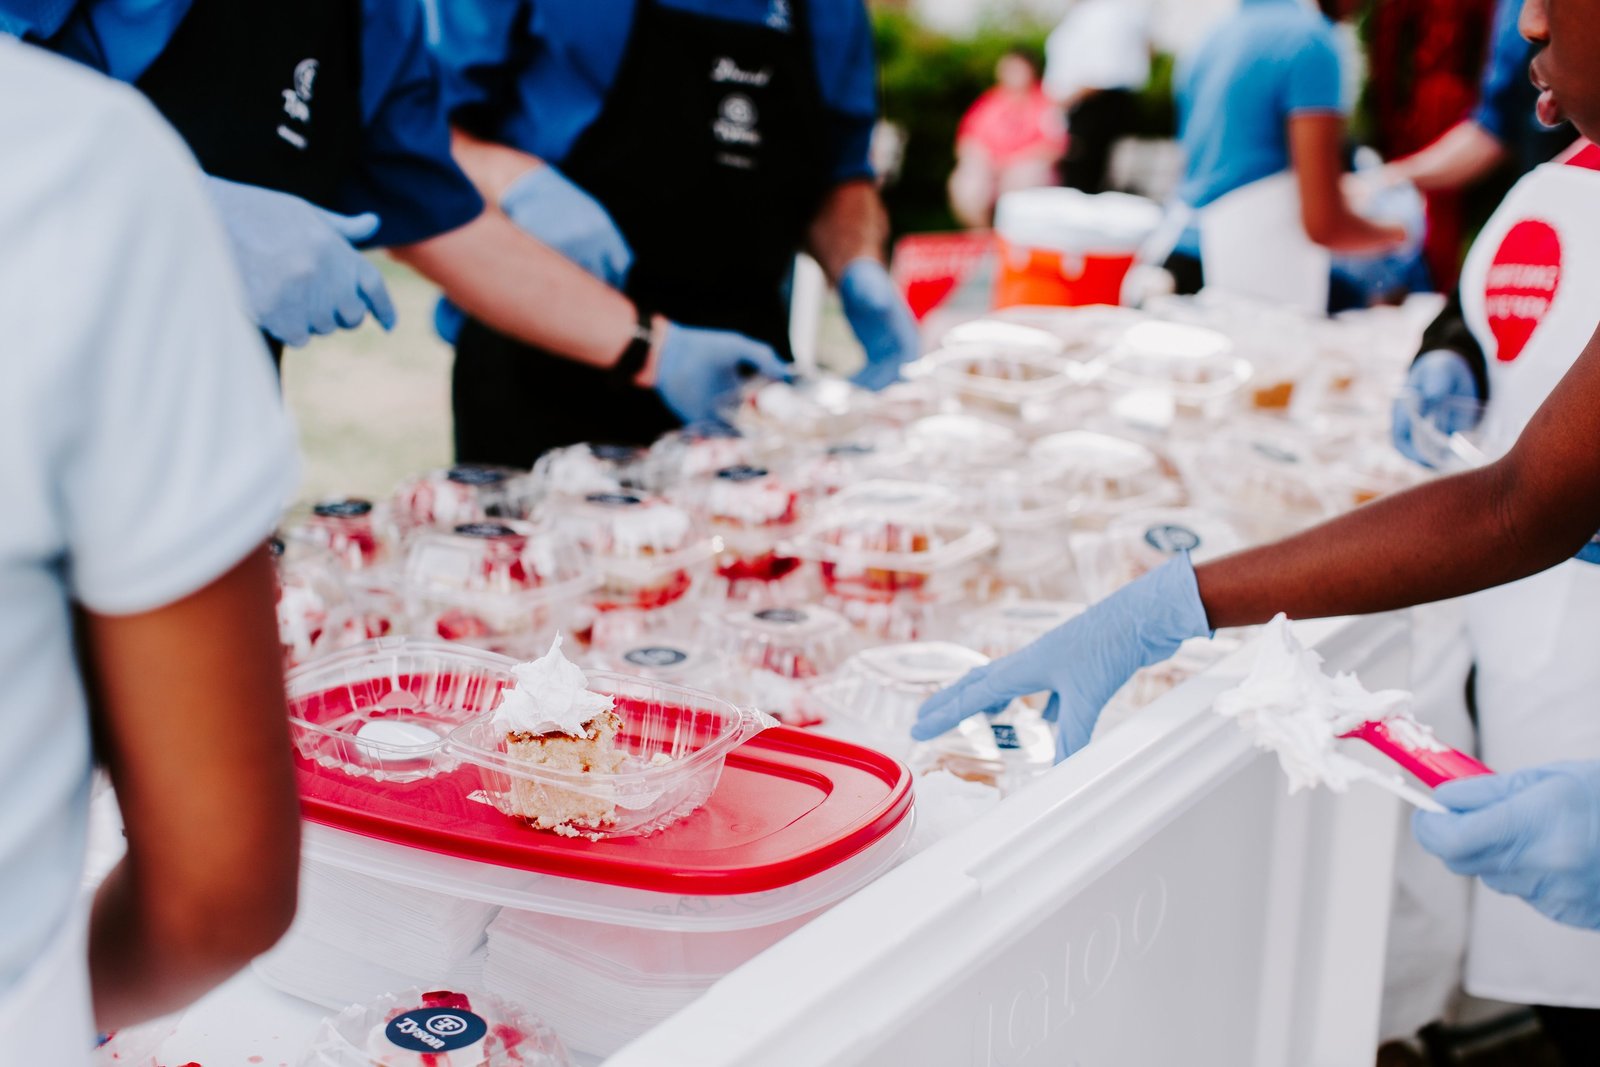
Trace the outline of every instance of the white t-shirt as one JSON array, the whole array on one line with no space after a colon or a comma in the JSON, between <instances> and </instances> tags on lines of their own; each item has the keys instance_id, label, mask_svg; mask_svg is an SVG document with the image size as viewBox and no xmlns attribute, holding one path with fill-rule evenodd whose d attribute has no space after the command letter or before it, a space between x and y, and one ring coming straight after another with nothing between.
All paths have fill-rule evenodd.
<instances>
[{"instance_id":1,"label":"white t-shirt","mask_svg":"<svg viewBox=\"0 0 1600 1067\"><path fill-rule=\"evenodd\" d=\"M72 604L110 615L141 613L181 599L226 573L268 535L296 484L297 463L291 425L281 407L267 355L248 319L239 282L192 157L141 96L75 65L4 38L0 50L0 138L6 160L0 168L0 739L0 996L19 979L62 924L75 900L83 857L90 768L89 724L72 641Z\"/></svg>"},{"instance_id":2,"label":"white t-shirt","mask_svg":"<svg viewBox=\"0 0 1600 1067\"><path fill-rule=\"evenodd\" d=\"M1043 85L1048 95L1059 101L1068 100L1082 90L1141 89L1150 77L1150 49L1147 8L1143 0L1078 0L1047 39Z\"/></svg>"}]
</instances>

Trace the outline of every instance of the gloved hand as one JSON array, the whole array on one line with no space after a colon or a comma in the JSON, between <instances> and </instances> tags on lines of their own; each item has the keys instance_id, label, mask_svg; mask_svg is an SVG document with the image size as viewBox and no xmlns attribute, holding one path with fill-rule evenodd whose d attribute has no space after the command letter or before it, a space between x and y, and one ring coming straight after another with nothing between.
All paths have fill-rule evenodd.
<instances>
[{"instance_id":1,"label":"gloved hand","mask_svg":"<svg viewBox=\"0 0 1600 1067\"><path fill-rule=\"evenodd\" d=\"M1470 412L1470 405L1460 402L1478 400L1477 385L1467 359L1457 352L1441 349L1425 353L1415 361L1408 375L1407 390L1418 397L1420 414L1446 436L1474 429L1480 417ZM1403 455L1424 466L1433 466L1418 451L1413 441L1413 416L1405 397L1395 400L1392 411L1392 439L1395 446Z\"/></svg>"},{"instance_id":2,"label":"gloved hand","mask_svg":"<svg viewBox=\"0 0 1600 1067\"><path fill-rule=\"evenodd\" d=\"M384 329L392 329L397 316L380 271L351 244L371 237L378 230L379 218L371 212L349 217L326 211L297 197L264 188L207 177L208 189L225 225L256 321L260 328L290 346L302 346L313 336L358 327L369 309Z\"/></svg>"},{"instance_id":3,"label":"gloved hand","mask_svg":"<svg viewBox=\"0 0 1600 1067\"><path fill-rule=\"evenodd\" d=\"M669 323L661 344L655 387L668 407L687 424L720 421L719 407L725 399L733 395L752 373L787 382L792 376L790 368L769 346L732 331L691 328Z\"/></svg>"},{"instance_id":4,"label":"gloved hand","mask_svg":"<svg viewBox=\"0 0 1600 1067\"><path fill-rule=\"evenodd\" d=\"M1044 717L1059 722L1057 761L1084 747L1089 741L1102 708L1139 669L1163 661L1175 653L1186 639L1209 636L1211 632L1199 594L1193 568L1185 553L1130 584L1018 652L978 668L923 704L911 736L917 740L929 740L947 731L972 714L1001 712L1016 698L1047 691L1051 693Z\"/></svg>"},{"instance_id":5,"label":"gloved hand","mask_svg":"<svg viewBox=\"0 0 1600 1067\"><path fill-rule=\"evenodd\" d=\"M1573 926L1600 930L1600 761L1549 764L1504 775L1489 775L1448 782L1435 789L1434 798L1451 810L1447 815L1418 811L1413 818L1413 830L1422 846L1439 857L1457 874L1480 877L1490 889L1523 898L1549 918Z\"/></svg>"},{"instance_id":6,"label":"gloved hand","mask_svg":"<svg viewBox=\"0 0 1600 1067\"><path fill-rule=\"evenodd\" d=\"M520 229L556 250L613 288L622 289L633 262L633 253L603 205L548 164L530 169L509 186L501 197L501 208Z\"/></svg>"},{"instance_id":7,"label":"gloved hand","mask_svg":"<svg viewBox=\"0 0 1600 1067\"><path fill-rule=\"evenodd\" d=\"M883 265L873 258L865 257L851 261L839 280L838 290L846 317L866 352L867 364L852 380L858 385L877 392L899 380L901 366L919 357L920 340L915 318Z\"/></svg>"}]
</instances>

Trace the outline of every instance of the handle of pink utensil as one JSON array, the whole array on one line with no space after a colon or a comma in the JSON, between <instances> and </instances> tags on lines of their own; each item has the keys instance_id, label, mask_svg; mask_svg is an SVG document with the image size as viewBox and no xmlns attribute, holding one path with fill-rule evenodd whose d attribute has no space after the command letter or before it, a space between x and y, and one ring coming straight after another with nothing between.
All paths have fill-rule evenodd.
<instances>
[{"instance_id":1,"label":"handle of pink utensil","mask_svg":"<svg viewBox=\"0 0 1600 1067\"><path fill-rule=\"evenodd\" d=\"M1431 789L1447 781L1493 773L1491 769L1476 759L1456 749L1432 750L1419 750L1408 747L1396 740L1381 722L1370 722L1343 736L1363 740L1414 775Z\"/></svg>"}]
</instances>

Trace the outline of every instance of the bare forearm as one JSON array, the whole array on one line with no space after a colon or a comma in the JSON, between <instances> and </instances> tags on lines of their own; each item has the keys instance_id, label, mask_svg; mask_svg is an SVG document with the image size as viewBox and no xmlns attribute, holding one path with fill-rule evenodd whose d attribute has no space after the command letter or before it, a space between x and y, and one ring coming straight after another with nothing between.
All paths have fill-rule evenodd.
<instances>
[{"instance_id":1,"label":"bare forearm","mask_svg":"<svg viewBox=\"0 0 1600 1067\"><path fill-rule=\"evenodd\" d=\"M492 209L458 229L420 243L391 250L394 255L437 283L451 300L465 312L508 336L579 362L602 367L614 364L628 344L636 324L636 310L629 300L558 253L518 229L504 214Z\"/></svg>"},{"instance_id":2,"label":"bare forearm","mask_svg":"<svg viewBox=\"0 0 1600 1067\"><path fill-rule=\"evenodd\" d=\"M509 146L483 140L458 129L452 129L452 152L456 161L487 202L492 205L498 205L509 187L519 178L529 171L545 165L541 159L531 154Z\"/></svg>"},{"instance_id":3,"label":"bare forearm","mask_svg":"<svg viewBox=\"0 0 1600 1067\"><path fill-rule=\"evenodd\" d=\"M888 216L875 185L869 180L861 179L836 186L827 196L814 217L807 236L807 250L823 268L830 281L836 283L851 261L867 256L882 261L889 231Z\"/></svg>"},{"instance_id":4,"label":"bare forearm","mask_svg":"<svg viewBox=\"0 0 1600 1067\"><path fill-rule=\"evenodd\" d=\"M1459 123L1426 148L1391 165L1390 172L1398 178L1409 181L1425 191L1458 189L1478 182L1494 171L1506 159L1506 150L1501 142L1474 122L1469 120Z\"/></svg>"}]
</instances>

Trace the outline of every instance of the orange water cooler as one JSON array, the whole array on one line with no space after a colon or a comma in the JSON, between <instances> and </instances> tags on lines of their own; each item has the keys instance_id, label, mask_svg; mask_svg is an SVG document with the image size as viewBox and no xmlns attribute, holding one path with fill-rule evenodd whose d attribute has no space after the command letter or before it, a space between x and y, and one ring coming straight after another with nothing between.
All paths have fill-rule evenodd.
<instances>
[{"instance_id":1,"label":"orange water cooler","mask_svg":"<svg viewBox=\"0 0 1600 1067\"><path fill-rule=\"evenodd\" d=\"M996 211L997 261L994 306L1000 308L1023 305L1048 306L1077 306L1120 303L1123 285L1141 246L1161 223L1161 207L1148 199L1119 193L1091 195L1063 187L1014 191L1001 197Z\"/></svg>"}]
</instances>

